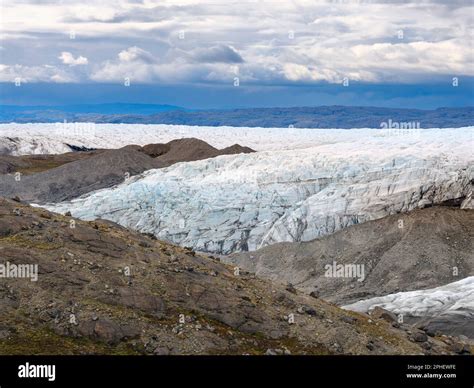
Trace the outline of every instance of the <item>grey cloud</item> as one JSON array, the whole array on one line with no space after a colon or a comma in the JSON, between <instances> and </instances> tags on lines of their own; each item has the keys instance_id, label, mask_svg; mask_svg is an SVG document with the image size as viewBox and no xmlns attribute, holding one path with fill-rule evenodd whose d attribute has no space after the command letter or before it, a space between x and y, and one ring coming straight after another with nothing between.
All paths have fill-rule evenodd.
<instances>
[{"instance_id":1,"label":"grey cloud","mask_svg":"<svg viewBox=\"0 0 474 388\"><path fill-rule=\"evenodd\" d=\"M192 61L200 63L243 63L244 61L240 54L233 48L229 46L225 45L220 45L207 48L201 48L193 50L190 56Z\"/></svg>"}]
</instances>

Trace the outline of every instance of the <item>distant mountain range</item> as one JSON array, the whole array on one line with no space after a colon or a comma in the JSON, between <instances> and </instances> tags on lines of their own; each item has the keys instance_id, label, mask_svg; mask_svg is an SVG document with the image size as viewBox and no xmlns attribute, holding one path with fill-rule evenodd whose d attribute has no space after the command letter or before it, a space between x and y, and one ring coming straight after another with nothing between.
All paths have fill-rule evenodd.
<instances>
[{"instance_id":1,"label":"distant mountain range","mask_svg":"<svg viewBox=\"0 0 474 388\"><path fill-rule=\"evenodd\" d=\"M81 117L92 115L104 116L105 115L122 115L125 113L139 115L149 115L167 111L180 111L184 109L177 106L167 105L147 104L111 103L105 103L103 104L80 104L56 106L28 106L6 105L1 106L0 111L0 122L54 122L66 120L69 121L84 121Z\"/></svg>"},{"instance_id":2,"label":"distant mountain range","mask_svg":"<svg viewBox=\"0 0 474 388\"><path fill-rule=\"evenodd\" d=\"M450 108L440 108L432 110L337 106L274 108L259 108L224 110L191 110L176 106L168 105L142 104L112 103L108 104L92 104L57 106L23 106L3 105L0 109L0 123L14 122L21 123L56 122L60 121L77 122L157 124L252 127L282 127L313 128L360 128L369 127L374 128L387 127L424 128L437 127L441 128L469 126L474 124L474 107Z\"/></svg>"}]
</instances>

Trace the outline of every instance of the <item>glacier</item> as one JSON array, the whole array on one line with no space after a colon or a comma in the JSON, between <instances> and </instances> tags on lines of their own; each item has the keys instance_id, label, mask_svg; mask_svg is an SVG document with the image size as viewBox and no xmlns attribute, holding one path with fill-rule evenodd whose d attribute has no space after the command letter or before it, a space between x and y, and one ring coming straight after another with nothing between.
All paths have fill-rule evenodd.
<instances>
[{"instance_id":1,"label":"glacier","mask_svg":"<svg viewBox=\"0 0 474 388\"><path fill-rule=\"evenodd\" d=\"M217 127L153 124L106 124L84 123L32 123L28 124L10 123L0 125L0 154L22 155L31 154L58 154L72 151L68 145L89 148L119 148L132 144L143 146L152 143L165 143L175 139L194 137L202 140L219 149L227 147L237 143L251 148L257 151L267 151L301 149L310 147L343 142L354 142L369 135L377 137L402 138L415 139L431 131L422 129L371 129L367 128L345 129L282 128L238 127L221 126ZM466 132L470 134L472 143L472 127L434 130L456 135Z\"/></svg>"},{"instance_id":2,"label":"glacier","mask_svg":"<svg viewBox=\"0 0 474 388\"><path fill-rule=\"evenodd\" d=\"M304 131L285 144L295 149L276 149L249 154L229 155L193 162L179 163L167 168L147 171L114 187L97 191L68 202L43 205L49 210L62 213L71 212L73 216L88 220L103 218L177 244L192 247L197 250L222 254L256 249L277 242L308 241L352 225L393 214L464 198L463 207L472 207L473 157L473 127L450 129L421 129L418 133L401 135L374 129L354 130L318 130L306 148L297 148L305 142ZM265 129L270 136L269 144L285 141L284 132ZM258 149L255 144L242 142Z\"/></svg>"},{"instance_id":3,"label":"glacier","mask_svg":"<svg viewBox=\"0 0 474 388\"><path fill-rule=\"evenodd\" d=\"M366 313L378 306L405 318L407 322L411 321L430 329L434 332L438 331L451 335L464 335L474 340L474 277L472 276L436 288L403 292L359 301L342 307L343 309Z\"/></svg>"},{"instance_id":4,"label":"glacier","mask_svg":"<svg viewBox=\"0 0 474 388\"><path fill-rule=\"evenodd\" d=\"M158 143L165 143L175 139L194 137L205 141L216 148L224 148L237 143L252 148L257 151L305 148L314 145L334 142L342 135L355 140L363 130L359 129L333 129L329 130L301 128L263 128L229 127L225 126L215 127L177 125L133 124L60 123L38 123L24 124L13 123L9 124L0 124L0 154L22 155L29 154L58 154L72 151L68 145L89 148L118 148L132 144L143 146L147 144Z\"/></svg>"},{"instance_id":5,"label":"glacier","mask_svg":"<svg viewBox=\"0 0 474 388\"><path fill-rule=\"evenodd\" d=\"M474 319L474 275L436 288L402 292L358 301L341 307L348 310L366 313L372 311L376 306L381 307L396 314L401 314L414 317L437 316L448 314L454 314L466 316Z\"/></svg>"}]
</instances>

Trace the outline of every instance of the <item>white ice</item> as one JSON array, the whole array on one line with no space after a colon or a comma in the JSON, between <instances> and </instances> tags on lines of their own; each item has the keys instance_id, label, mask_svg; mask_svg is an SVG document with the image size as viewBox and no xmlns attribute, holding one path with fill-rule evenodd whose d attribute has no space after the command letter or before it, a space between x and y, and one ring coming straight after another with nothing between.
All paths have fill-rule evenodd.
<instances>
[{"instance_id":1,"label":"white ice","mask_svg":"<svg viewBox=\"0 0 474 388\"><path fill-rule=\"evenodd\" d=\"M374 129L356 130L300 130L299 135L287 134L288 129L225 129L196 128L197 132L188 134L196 137L208 131L223 135L203 139L219 147L236 142L259 149L273 149L252 154L229 155L195 162L179 163L168 168L148 171L115 187L101 190L70 202L47 205L48 209L62 213L71 211L74 216L86 219L105 218L143 232L154 233L157 237L200 250L222 253L256 249L267 244L283 241L307 241L354 224L457 198L467 197L472 193L473 165L473 127L453 129L428 129L409 134L395 134ZM310 147L300 149L306 140L306 133ZM122 135L121 126L116 126L117 132ZM297 149L282 150L285 146Z\"/></svg>"},{"instance_id":2,"label":"white ice","mask_svg":"<svg viewBox=\"0 0 474 388\"><path fill-rule=\"evenodd\" d=\"M430 289L402 292L394 294L362 300L349 305L343 306L344 309L366 313L378 306L397 314L416 317L430 317L452 315L457 315L471 317L474 325L474 275L449 284Z\"/></svg>"},{"instance_id":3,"label":"white ice","mask_svg":"<svg viewBox=\"0 0 474 388\"><path fill-rule=\"evenodd\" d=\"M9 152L14 155L26 154L63 153L71 150L66 144L91 148L118 148L130 144L147 145L145 144L167 142L176 138L195 137L201 139L218 148L223 148L238 143L252 148L258 151L271 150L286 150L306 148L316 146L357 142L361 137L367 140L367 134L375 140L381 137L396 141L398 137L415 140L420 136L438 134L443 142L443 132L448 136L464 133L462 137L466 140L466 133L470 133L470 139L472 143L472 127L456 129L429 130L363 129L322 129L288 128L210 127L172 125L114 124L75 123L50 123L20 124L12 123L10 124L0 124L0 154Z\"/></svg>"}]
</instances>

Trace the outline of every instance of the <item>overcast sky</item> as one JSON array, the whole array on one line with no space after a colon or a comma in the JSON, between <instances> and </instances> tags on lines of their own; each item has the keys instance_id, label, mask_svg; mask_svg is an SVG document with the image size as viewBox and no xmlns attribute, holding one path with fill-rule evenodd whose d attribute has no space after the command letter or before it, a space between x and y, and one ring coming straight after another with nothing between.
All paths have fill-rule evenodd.
<instances>
[{"instance_id":1,"label":"overcast sky","mask_svg":"<svg viewBox=\"0 0 474 388\"><path fill-rule=\"evenodd\" d=\"M154 85L168 89L174 86L196 88L233 87L238 77L239 87L251 90L279 87L284 99L285 91L295 87L309 88L327 84L340 86L346 78L350 84L379 85L442 85L440 90L450 86L453 77L469 82L474 75L473 56L473 10L471 1L352 1L344 0L322 1L289 0L267 1L256 0L228 1L169 1L163 0L39 1L3 0L0 51L0 82L12 83L19 78L23 84L85 84L101 85L106 84L122 85L127 77L133 85Z\"/></svg>"}]
</instances>

